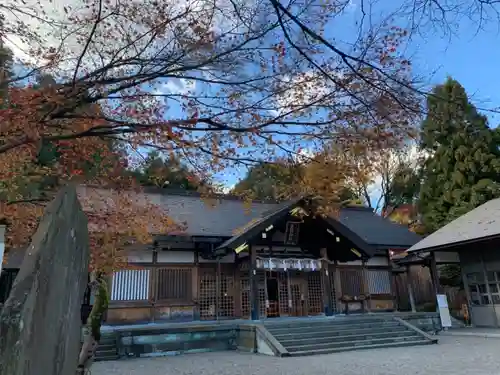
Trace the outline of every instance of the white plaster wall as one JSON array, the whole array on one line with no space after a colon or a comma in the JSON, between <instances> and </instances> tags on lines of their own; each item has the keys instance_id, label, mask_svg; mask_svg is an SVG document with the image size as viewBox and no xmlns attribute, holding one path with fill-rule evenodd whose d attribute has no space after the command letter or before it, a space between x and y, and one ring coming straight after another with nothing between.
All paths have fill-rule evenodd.
<instances>
[{"instance_id":1,"label":"white plaster wall","mask_svg":"<svg viewBox=\"0 0 500 375\"><path fill-rule=\"evenodd\" d=\"M194 253L191 251L158 251L157 263L194 263Z\"/></svg>"}]
</instances>

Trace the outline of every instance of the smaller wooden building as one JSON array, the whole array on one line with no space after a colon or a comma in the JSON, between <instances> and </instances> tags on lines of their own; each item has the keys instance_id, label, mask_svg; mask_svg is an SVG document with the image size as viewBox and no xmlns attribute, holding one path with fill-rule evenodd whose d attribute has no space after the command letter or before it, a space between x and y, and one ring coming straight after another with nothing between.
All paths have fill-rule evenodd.
<instances>
[{"instance_id":1,"label":"smaller wooden building","mask_svg":"<svg viewBox=\"0 0 500 375\"><path fill-rule=\"evenodd\" d=\"M472 324L479 327L500 327L500 254L499 250L500 246L500 199L494 199L487 202L453 221L409 248L408 253L415 256L425 253L432 253L434 258L441 257L447 252L449 260L458 256L462 272L462 277L465 289Z\"/></svg>"},{"instance_id":2,"label":"smaller wooden building","mask_svg":"<svg viewBox=\"0 0 500 375\"><path fill-rule=\"evenodd\" d=\"M106 321L111 324L162 321L180 321L234 319L262 319L274 317L328 315L345 312L346 305L353 311L386 311L394 309L394 288L391 278L389 249L406 249L418 241L419 237L405 228L382 218L369 209L362 207L343 208L337 217L316 216L314 202L305 198L279 205L255 202L250 207L240 200L229 197L220 197L218 202L211 207L202 201L198 195L181 192L167 194L163 192L147 193L151 202L168 207L168 214L176 221L186 223L186 233L178 236L156 236L156 242L149 247L131 250L127 256L132 269L115 272L111 280L111 302Z\"/></svg>"}]
</instances>

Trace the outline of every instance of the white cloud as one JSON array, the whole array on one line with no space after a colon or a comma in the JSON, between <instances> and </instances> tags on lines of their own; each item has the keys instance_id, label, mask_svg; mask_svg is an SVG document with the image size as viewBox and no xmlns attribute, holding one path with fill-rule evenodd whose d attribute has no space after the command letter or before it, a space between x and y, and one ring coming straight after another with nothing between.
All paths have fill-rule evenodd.
<instances>
[{"instance_id":1,"label":"white cloud","mask_svg":"<svg viewBox=\"0 0 500 375\"><path fill-rule=\"evenodd\" d=\"M298 153L293 155L294 162L303 163L310 161L316 154L311 148L304 148L306 149L301 149Z\"/></svg>"},{"instance_id":2,"label":"white cloud","mask_svg":"<svg viewBox=\"0 0 500 375\"><path fill-rule=\"evenodd\" d=\"M164 91L168 93L185 95L190 93L194 93L196 86L196 81L193 80L180 78L181 79L169 79L167 83L162 86L159 90L160 92Z\"/></svg>"},{"instance_id":3,"label":"white cloud","mask_svg":"<svg viewBox=\"0 0 500 375\"><path fill-rule=\"evenodd\" d=\"M346 11L351 12L355 11L358 7L358 5L355 0L349 0L345 8Z\"/></svg>"},{"instance_id":4,"label":"white cloud","mask_svg":"<svg viewBox=\"0 0 500 375\"><path fill-rule=\"evenodd\" d=\"M384 159L384 161L378 161L374 165L375 169L386 170L389 168L389 178L392 178L393 173L394 173L399 162L403 161L407 166L413 169L418 169L421 158L426 158L430 155L428 152L420 150L418 146L415 142L412 142L401 150L388 150L385 157L389 159ZM383 206L384 202L382 195L383 193L383 185L384 179L381 172L375 172L373 176L373 182L368 185L368 193L371 199L371 203L375 205L379 203L378 207L374 207L379 209Z\"/></svg>"},{"instance_id":5,"label":"white cloud","mask_svg":"<svg viewBox=\"0 0 500 375\"><path fill-rule=\"evenodd\" d=\"M238 17L229 0L167 0L158 2L153 0L112 0L104 2L101 18L105 18L105 22L100 22L95 30L93 29L97 11L98 0L53 0L49 1L23 0L23 6L16 0L5 0L4 6L22 10L33 15L32 17L16 12L5 12L5 27L12 32L6 34L6 45L13 50L15 56L23 62L33 65L45 65L48 61L44 55L52 47L58 49L57 69L62 69L71 76L82 53L86 47L85 58L79 62L82 71L86 69L94 70L100 68L116 57L115 53L120 51L119 60L134 56L141 50L140 56L143 61L154 56L160 51L169 59L178 60L178 56L185 53L190 63L196 62L198 55L206 53L203 46L214 32L224 33L231 29L235 33L235 26L244 27L244 23ZM18 33L20 22L25 29L36 32L40 37L41 45L35 45L32 38L23 40ZM153 41L149 37L151 28L161 22L162 18L175 21L166 22L163 30L158 30ZM110 74L129 74L138 68L122 65L120 69L113 70ZM90 44L86 45L87 39L92 29L94 37ZM180 90L189 90L189 83L182 82ZM167 84L170 89L175 89L171 84ZM43 51L42 55L36 51ZM248 7L248 1L244 5Z\"/></svg>"},{"instance_id":6,"label":"white cloud","mask_svg":"<svg viewBox=\"0 0 500 375\"><path fill-rule=\"evenodd\" d=\"M231 184L227 185L223 185L222 189L222 193L225 194L229 194L234 188L236 184Z\"/></svg>"}]
</instances>

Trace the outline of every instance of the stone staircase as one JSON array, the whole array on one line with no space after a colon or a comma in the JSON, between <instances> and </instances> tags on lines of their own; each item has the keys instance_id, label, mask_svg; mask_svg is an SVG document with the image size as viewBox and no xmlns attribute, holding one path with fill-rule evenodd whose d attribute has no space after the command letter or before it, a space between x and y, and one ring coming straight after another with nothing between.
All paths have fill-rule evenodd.
<instances>
[{"instance_id":1,"label":"stone staircase","mask_svg":"<svg viewBox=\"0 0 500 375\"><path fill-rule=\"evenodd\" d=\"M284 348L289 353L283 354L290 356L299 356L340 352L353 350L421 345L437 343L437 340L409 324L391 317L365 316L355 317L340 317L332 319L312 319L308 321L300 320L288 321L265 322L264 326L267 330Z\"/></svg>"},{"instance_id":2,"label":"stone staircase","mask_svg":"<svg viewBox=\"0 0 500 375\"><path fill-rule=\"evenodd\" d=\"M102 333L100 341L95 354L94 361L98 361L115 360L119 358L117 351L117 347L116 338L114 333Z\"/></svg>"}]
</instances>

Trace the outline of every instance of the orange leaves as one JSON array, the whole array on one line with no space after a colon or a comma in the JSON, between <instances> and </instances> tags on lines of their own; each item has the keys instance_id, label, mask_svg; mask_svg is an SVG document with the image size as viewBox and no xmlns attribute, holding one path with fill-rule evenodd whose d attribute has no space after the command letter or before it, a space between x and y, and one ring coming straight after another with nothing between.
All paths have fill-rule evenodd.
<instances>
[{"instance_id":1,"label":"orange leaves","mask_svg":"<svg viewBox=\"0 0 500 375\"><path fill-rule=\"evenodd\" d=\"M8 204L4 201L0 201L0 219L4 219L7 220L6 244L7 249L23 247L29 244L32 235L36 229L40 217L42 216L44 207L40 205L29 203Z\"/></svg>"},{"instance_id":2,"label":"orange leaves","mask_svg":"<svg viewBox=\"0 0 500 375\"><path fill-rule=\"evenodd\" d=\"M89 218L89 229L93 246L91 266L107 272L121 266L118 259L125 249L132 244L146 244L151 243L153 234L166 234L183 231L182 225L174 222L168 217L168 212L156 204L150 201L146 195L129 190L104 189L87 186L83 186L79 188L79 197L83 208ZM118 260L118 264L114 263Z\"/></svg>"}]
</instances>

